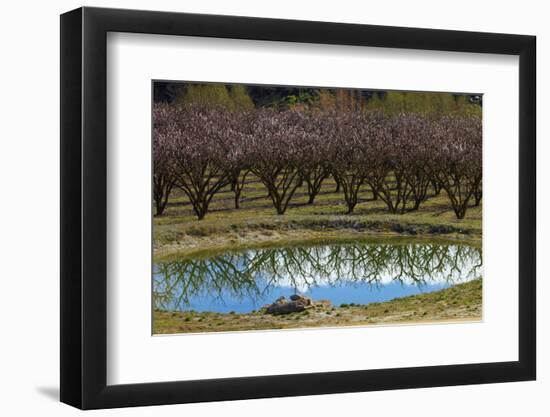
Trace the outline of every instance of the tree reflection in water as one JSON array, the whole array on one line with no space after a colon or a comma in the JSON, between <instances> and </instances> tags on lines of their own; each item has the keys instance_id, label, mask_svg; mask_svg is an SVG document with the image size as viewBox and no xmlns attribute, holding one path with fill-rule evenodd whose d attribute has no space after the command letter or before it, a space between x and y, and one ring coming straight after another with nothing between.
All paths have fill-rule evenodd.
<instances>
[{"instance_id":1,"label":"tree reflection in water","mask_svg":"<svg viewBox=\"0 0 550 417\"><path fill-rule=\"evenodd\" d=\"M154 266L153 283L154 307L167 310L189 310L191 300L208 300L223 303L225 299L262 302L275 287L287 287L298 293L306 293L313 288L324 287L377 287L393 283L420 287L435 284L450 285L481 277L482 257L481 249L464 245L434 244L376 244L364 243L340 244L246 250L241 252L227 252L210 257L158 263Z\"/></svg>"}]
</instances>

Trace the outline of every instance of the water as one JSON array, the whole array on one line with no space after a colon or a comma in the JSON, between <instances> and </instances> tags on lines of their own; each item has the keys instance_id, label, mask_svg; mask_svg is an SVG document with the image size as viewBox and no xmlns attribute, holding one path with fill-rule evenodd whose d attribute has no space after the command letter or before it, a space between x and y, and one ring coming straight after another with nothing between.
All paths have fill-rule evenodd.
<instances>
[{"instance_id":1,"label":"water","mask_svg":"<svg viewBox=\"0 0 550 417\"><path fill-rule=\"evenodd\" d=\"M482 258L481 249L469 246L433 243L384 243L358 242L247 250L238 252L226 252L210 256L155 264L153 274L153 300L155 308L172 311L184 311L189 310L225 313L231 312L244 313L250 312L272 302L280 296L288 297L296 293L309 296L315 300L328 299L335 306L352 303L359 304L388 301L394 298L439 290L480 277L482 273Z\"/></svg>"}]
</instances>

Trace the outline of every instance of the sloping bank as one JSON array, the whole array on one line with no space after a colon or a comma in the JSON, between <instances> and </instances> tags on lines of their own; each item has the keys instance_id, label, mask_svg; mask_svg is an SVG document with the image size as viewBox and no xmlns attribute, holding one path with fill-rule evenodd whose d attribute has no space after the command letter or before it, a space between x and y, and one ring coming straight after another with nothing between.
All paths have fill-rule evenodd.
<instances>
[{"instance_id":1,"label":"sloping bank","mask_svg":"<svg viewBox=\"0 0 550 417\"><path fill-rule=\"evenodd\" d=\"M237 225L228 224L222 229L210 230L206 227L199 228L194 225L182 230L170 239L159 238L160 230L159 226L155 226L154 256L156 261L198 254L203 251L214 251L228 248L235 250L253 247L280 246L289 244L312 243L326 241L346 241L400 237L418 239L455 241L475 245L479 245L481 241L481 227L461 227L453 225L421 224L356 220L346 219L335 221L296 222L292 221L274 225L259 224Z\"/></svg>"}]
</instances>

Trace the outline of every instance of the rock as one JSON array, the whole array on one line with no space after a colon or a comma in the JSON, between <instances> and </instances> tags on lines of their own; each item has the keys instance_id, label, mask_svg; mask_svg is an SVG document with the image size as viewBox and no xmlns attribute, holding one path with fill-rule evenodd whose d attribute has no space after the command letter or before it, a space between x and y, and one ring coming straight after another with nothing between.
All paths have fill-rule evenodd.
<instances>
[{"instance_id":1,"label":"rock","mask_svg":"<svg viewBox=\"0 0 550 417\"><path fill-rule=\"evenodd\" d=\"M286 314L305 311L306 307L304 304L297 301L289 301L289 302L278 304L280 303L274 303L270 305L266 308L266 313L271 314L277 315L282 314Z\"/></svg>"},{"instance_id":2,"label":"rock","mask_svg":"<svg viewBox=\"0 0 550 417\"><path fill-rule=\"evenodd\" d=\"M290 297L290 299L291 301L303 304L306 306L311 306L313 302L314 301L310 298L305 296L297 295L299 294L295 294Z\"/></svg>"},{"instance_id":3,"label":"rock","mask_svg":"<svg viewBox=\"0 0 550 417\"><path fill-rule=\"evenodd\" d=\"M328 300L319 300L314 303L314 305L315 307L328 308L332 307L332 303Z\"/></svg>"},{"instance_id":4,"label":"rock","mask_svg":"<svg viewBox=\"0 0 550 417\"><path fill-rule=\"evenodd\" d=\"M392 224L390 228L391 228L391 230L398 233L402 233L404 230L402 225L397 223L396 224Z\"/></svg>"},{"instance_id":5,"label":"rock","mask_svg":"<svg viewBox=\"0 0 550 417\"><path fill-rule=\"evenodd\" d=\"M452 233L454 230L454 228L450 226L440 225L434 225L430 226L429 232L433 234L445 234Z\"/></svg>"},{"instance_id":6,"label":"rock","mask_svg":"<svg viewBox=\"0 0 550 417\"><path fill-rule=\"evenodd\" d=\"M297 294L294 294L290 296L290 300L295 301L302 300L311 300L307 297L301 296Z\"/></svg>"},{"instance_id":7,"label":"rock","mask_svg":"<svg viewBox=\"0 0 550 417\"><path fill-rule=\"evenodd\" d=\"M270 305L266 306L266 313L271 314L286 314L303 311L312 305L312 301L310 298L297 295L292 295L288 302L285 297L279 297L275 302Z\"/></svg>"},{"instance_id":8,"label":"rock","mask_svg":"<svg viewBox=\"0 0 550 417\"><path fill-rule=\"evenodd\" d=\"M272 304L268 304L264 306L266 312L272 312L276 311L281 307L287 304L288 302L284 296L277 298Z\"/></svg>"},{"instance_id":9,"label":"rock","mask_svg":"<svg viewBox=\"0 0 550 417\"><path fill-rule=\"evenodd\" d=\"M315 307L330 307L331 305L330 301L326 300L322 300L315 302L308 297L295 294L291 296L288 302L285 297L280 297L272 304L265 306L265 313L277 315L282 314L286 314L305 311L307 309Z\"/></svg>"}]
</instances>

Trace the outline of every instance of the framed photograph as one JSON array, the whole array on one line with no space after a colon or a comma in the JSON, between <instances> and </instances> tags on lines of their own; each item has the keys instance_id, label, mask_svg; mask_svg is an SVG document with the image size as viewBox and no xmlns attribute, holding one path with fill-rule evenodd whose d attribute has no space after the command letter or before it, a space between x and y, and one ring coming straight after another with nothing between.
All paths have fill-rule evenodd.
<instances>
[{"instance_id":1,"label":"framed photograph","mask_svg":"<svg viewBox=\"0 0 550 417\"><path fill-rule=\"evenodd\" d=\"M532 380L536 374L535 37L530 36L257 18L91 8L84 7L61 15L61 400L83 409L212 401Z\"/></svg>"}]
</instances>

